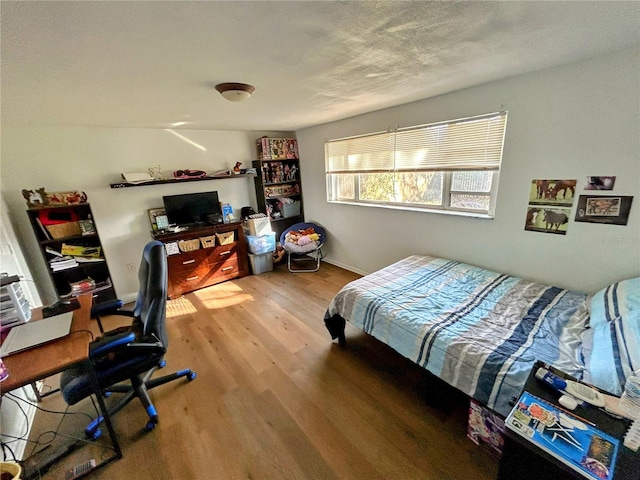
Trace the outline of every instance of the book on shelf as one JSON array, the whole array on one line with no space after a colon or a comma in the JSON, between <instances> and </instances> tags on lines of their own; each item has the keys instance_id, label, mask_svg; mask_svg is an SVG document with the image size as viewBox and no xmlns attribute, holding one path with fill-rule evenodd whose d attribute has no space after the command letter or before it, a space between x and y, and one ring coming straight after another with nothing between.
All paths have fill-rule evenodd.
<instances>
[{"instance_id":1,"label":"book on shelf","mask_svg":"<svg viewBox=\"0 0 640 480\"><path fill-rule=\"evenodd\" d=\"M613 480L620 440L599 430L596 426L572 413L535 396L525 391L505 421L506 427L520 435L586 478L596 480Z\"/></svg>"},{"instance_id":2,"label":"book on shelf","mask_svg":"<svg viewBox=\"0 0 640 480\"><path fill-rule=\"evenodd\" d=\"M66 257L57 257L50 261L49 264L52 271L55 272L67 269L77 267L78 263L76 259L72 257Z\"/></svg>"}]
</instances>

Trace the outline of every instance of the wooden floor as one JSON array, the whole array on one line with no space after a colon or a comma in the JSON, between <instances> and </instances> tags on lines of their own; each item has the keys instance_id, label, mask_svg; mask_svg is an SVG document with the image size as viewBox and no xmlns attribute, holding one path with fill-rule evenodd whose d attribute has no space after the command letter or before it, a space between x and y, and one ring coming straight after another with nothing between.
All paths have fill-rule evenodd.
<instances>
[{"instance_id":1,"label":"wooden floor","mask_svg":"<svg viewBox=\"0 0 640 480\"><path fill-rule=\"evenodd\" d=\"M151 391L161 421L152 432L144 432L145 416L137 399L113 418L125 457L96 472L91 479L281 479L494 479L497 472L497 460L465 438L468 400L385 346L348 324L346 350L331 341L323 323L324 312L335 292L358 275L324 263L319 272L292 274L281 264L273 271L213 286L169 302L167 323L171 342L162 373L190 367L198 373L194 382L181 379ZM107 328L115 327L120 320L114 317L104 320Z\"/></svg>"}]
</instances>

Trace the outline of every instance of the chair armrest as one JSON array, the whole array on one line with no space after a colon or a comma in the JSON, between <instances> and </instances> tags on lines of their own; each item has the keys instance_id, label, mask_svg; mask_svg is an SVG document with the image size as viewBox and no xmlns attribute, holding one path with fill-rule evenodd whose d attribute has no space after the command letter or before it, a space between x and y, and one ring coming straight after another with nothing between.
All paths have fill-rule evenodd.
<instances>
[{"instance_id":1,"label":"chair armrest","mask_svg":"<svg viewBox=\"0 0 640 480\"><path fill-rule=\"evenodd\" d=\"M166 352L166 348L159 342L153 343L132 343L128 344L125 348L125 354L135 354L139 353L150 354L152 353L163 354Z\"/></svg>"},{"instance_id":2,"label":"chair armrest","mask_svg":"<svg viewBox=\"0 0 640 480\"><path fill-rule=\"evenodd\" d=\"M92 306L91 311L91 317L93 318L97 315L106 315L118 313L119 309L123 306L123 301L119 299L116 299L103 302Z\"/></svg>"},{"instance_id":3,"label":"chair armrest","mask_svg":"<svg viewBox=\"0 0 640 480\"><path fill-rule=\"evenodd\" d=\"M118 332L108 332L110 333L94 341L90 345L90 353L89 355L91 359L95 359L104 355L121 349L135 340L135 333L130 331L127 327L126 331Z\"/></svg>"}]
</instances>

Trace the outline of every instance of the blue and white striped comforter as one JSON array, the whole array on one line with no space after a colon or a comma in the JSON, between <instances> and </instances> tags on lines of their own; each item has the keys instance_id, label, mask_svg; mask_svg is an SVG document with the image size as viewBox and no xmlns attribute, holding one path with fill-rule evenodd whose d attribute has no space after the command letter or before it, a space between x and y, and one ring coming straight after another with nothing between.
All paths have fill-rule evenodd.
<instances>
[{"instance_id":1,"label":"blue and white striped comforter","mask_svg":"<svg viewBox=\"0 0 640 480\"><path fill-rule=\"evenodd\" d=\"M582 378L584 368L581 358L581 336L588 318L587 295L550 286L539 284L454 261L427 256L412 256L353 282L342 288L329 305L325 318L339 315L463 392L505 416L511 409L509 402L519 394L535 361L542 360L577 378Z\"/></svg>"}]
</instances>

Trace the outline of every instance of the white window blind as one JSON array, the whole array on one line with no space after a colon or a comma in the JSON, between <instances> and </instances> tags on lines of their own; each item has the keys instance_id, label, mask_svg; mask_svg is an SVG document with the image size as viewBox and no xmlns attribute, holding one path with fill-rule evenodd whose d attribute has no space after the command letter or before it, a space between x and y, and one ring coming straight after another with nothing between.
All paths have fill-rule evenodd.
<instances>
[{"instance_id":1,"label":"white window blind","mask_svg":"<svg viewBox=\"0 0 640 480\"><path fill-rule=\"evenodd\" d=\"M364 136L333 140L326 143L326 174L357 173L451 171L460 171L499 170L501 161L507 114L504 111L481 116L407 128Z\"/></svg>"},{"instance_id":2,"label":"white window blind","mask_svg":"<svg viewBox=\"0 0 640 480\"><path fill-rule=\"evenodd\" d=\"M394 167L393 144L393 134L389 132L384 132L369 135L327 142L325 156L327 173L379 173L393 171Z\"/></svg>"}]
</instances>

